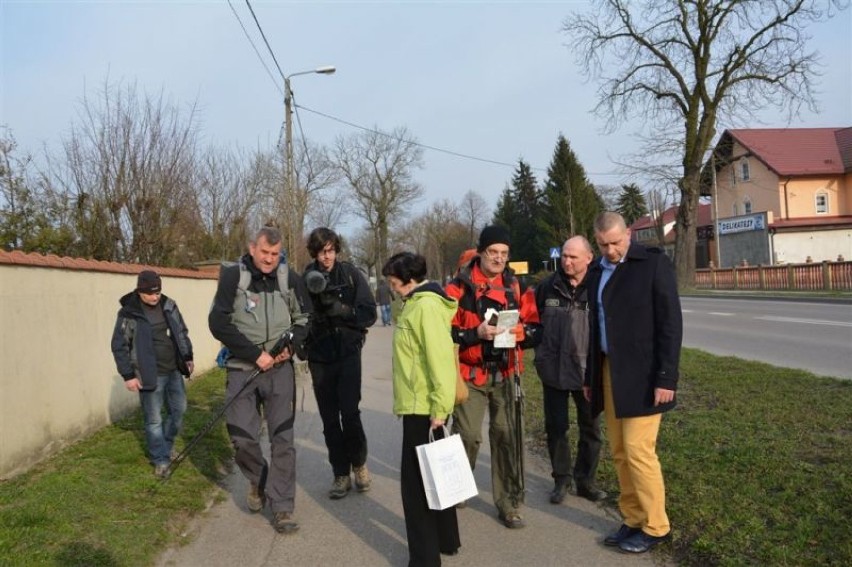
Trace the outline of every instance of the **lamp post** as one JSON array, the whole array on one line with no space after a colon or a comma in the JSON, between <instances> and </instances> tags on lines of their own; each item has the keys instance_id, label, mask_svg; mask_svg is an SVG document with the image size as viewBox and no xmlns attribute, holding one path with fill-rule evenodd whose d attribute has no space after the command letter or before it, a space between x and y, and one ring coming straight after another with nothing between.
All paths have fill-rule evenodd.
<instances>
[{"instance_id":1,"label":"lamp post","mask_svg":"<svg viewBox=\"0 0 852 567\"><path fill-rule=\"evenodd\" d=\"M335 66L328 65L309 70L292 73L288 75L284 78L285 86L285 169L285 190L289 195L295 186L294 179L293 150L292 143L292 93L290 83L291 77L310 74L333 74L336 70ZM288 254L290 258L295 259L295 236L291 226L288 245Z\"/></svg>"}]
</instances>

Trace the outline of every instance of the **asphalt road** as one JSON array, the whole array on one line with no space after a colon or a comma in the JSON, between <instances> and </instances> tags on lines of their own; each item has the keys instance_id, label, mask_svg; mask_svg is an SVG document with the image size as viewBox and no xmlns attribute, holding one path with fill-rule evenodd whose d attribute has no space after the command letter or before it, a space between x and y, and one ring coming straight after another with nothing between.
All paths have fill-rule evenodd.
<instances>
[{"instance_id":1,"label":"asphalt road","mask_svg":"<svg viewBox=\"0 0 852 567\"><path fill-rule=\"evenodd\" d=\"M714 354L731 355L746 359L766 362L777 366L803 369L821 375L852 379L852 304L759 299L749 298L681 297L684 322L684 346L699 348Z\"/></svg>"}]
</instances>

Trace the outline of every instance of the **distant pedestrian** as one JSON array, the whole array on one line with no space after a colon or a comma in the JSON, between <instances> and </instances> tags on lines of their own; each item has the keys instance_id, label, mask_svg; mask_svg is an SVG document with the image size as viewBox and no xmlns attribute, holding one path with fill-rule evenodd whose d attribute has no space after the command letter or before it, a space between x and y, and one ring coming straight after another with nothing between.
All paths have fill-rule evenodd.
<instances>
[{"instance_id":1,"label":"distant pedestrian","mask_svg":"<svg viewBox=\"0 0 852 567\"><path fill-rule=\"evenodd\" d=\"M391 303L392 301L391 290L386 280L383 279L378 282L375 297L376 302L380 309L383 326L387 326L391 325Z\"/></svg>"},{"instance_id":2,"label":"distant pedestrian","mask_svg":"<svg viewBox=\"0 0 852 567\"><path fill-rule=\"evenodd\" d=\"M187 403L184 376L189 377L194 369L193 352L188 330L175 301L162 294L162 280L155 271L144 270L138 276L136 289L122 297L111 342L111 347L118 372L124 378L126 390L138 392L144 416L146 446L155 475L162 478L167 477L175 439L180 430ZM166 419L161 413L165 407Z\"/></svg>"},{"instance_id":3,"label":"distant pedestrian","mask_svg":"<svg viewBox=\"0 0 852 567\"><path fill-rule=\"evenodd\" d=\"M442 437L442 428L453 411L457 368L454 358L447 355L453 347L450 331L451 321L457 310L457 303L448 297L439 284L426 279L427 268L424 256L406 252L393 255L383 267L382 274L387 277L393 290L402 297L404 304L394 332L393 357L394 413L402 418L403 431L400 484L409 552L409 566L441 566L440 554L455 555L460 547L456 507L439 511L429 509L415 447L429 442L429 431L434 430L436 439Z\"/></svg>"},{"instance_id":4,"label":"distant pedestrian","mask_svg":"<svg viewBox=\"0 0 852 567\"><path fill-rule=\"evenodd\" d=\"M619 506L624 521L618 530L604 539L604 545L617 546L624 552L642 553L671 538L671 529L665 508L665 490L662 470L655 450L662 414L675 407L682 339L682 314L674 270L665 253L660 248L647 248L631 240L630 233L621 214L605 211L594 222L595 239L603 257L590 267L587 285L590 292L591 340L584 392L596 415L604 411L607 433L620 487Z\"/></svg>"}]
</instances>

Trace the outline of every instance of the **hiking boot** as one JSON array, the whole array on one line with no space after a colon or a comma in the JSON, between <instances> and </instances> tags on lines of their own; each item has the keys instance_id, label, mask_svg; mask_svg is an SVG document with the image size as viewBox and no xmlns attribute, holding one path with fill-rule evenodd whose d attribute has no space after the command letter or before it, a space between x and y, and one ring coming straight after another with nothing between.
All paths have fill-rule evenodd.
<instances>
[{"instance_id":1,"label":"hiking boot","mask_svg":"<svg viewBox=\"0 0 852 567\"><path fill-rule=\"evenodd\" d=\"M514 510L501 515L501 518L505 526L510 529L519 529L524 527L525 523L521 515L516 511Z\"/></svg>"},{"instance_id":2,"label":"hiking boot","mask_svg":"<svg viewBox=\"0 0 852 567\"><path fill-rule=\"evenodd\" d=\"M584 498L592 502L598 502L606 499L608 495L605 491L599 489L593 485L584 486L579 484L577 487L577 496Z\"/></svg>"},{"instance_id":3,"label":"hiking boot","mask_svg":"<svg viewBox=\"0 0 852 567\"><path fill-rule=\"evenodd\" d=\"M255 513L260 512L264 506L264 495L262 490L256 485L251 483L246 498L247 506L250 512Z\"/></svg>"},{"instance_id":4,"label":"hiking boot","mask_svg":"<svg viewBox=\"0 0 852 567\"><path fill-rule=\"evenodd\" d=\"M289 512L275 512L272 523L275 530L279 533L292 533L299 530L299 524L292 519L292 514Z\"/></svg>"},{"instance_id":5,"label":"hiking boot","mask_svg":"<svg viewBox=\"0 0 852 567\"><path fill-rule=\"evenodd\" d=\"M554 487L550 493L549 501L553 504L559 504L563 502L565 497L569 490L571 483L567 480L556 480Z\"/></svg>"},{"instance_id":6,"label":"hiking boot","mask_svg":"<svg viewBox=\"0 0 852 567\"><path fill-rule=\"evenodd\" d=\"M367 468L366 464L362 465L362 466L353 468L355 479L355 485L359 493L360 492L365 492L371 489L371 477Z\"/></svg>"},{"instance_id":7,"label":"hiking boot","mask_svg":"<svg viewBox=\"0 0 852 567\"><path fill-rule=\"evenodd\" d=\"M350 475L346 475L344 476L336 476L328 496L332 499L343 499L351 489L352 485Z\"/></svg>"},{"instance_id":8,"label":"hiking boot","mask_svg":"<svg viewBox=\"0 0 852 567\"><path fill-rule=\"evenodd\" d=\"M169 478L171 472L168 464L157 464L154 469L154 474L156 477L164 480Z\"/></svg>"}]
</instances>

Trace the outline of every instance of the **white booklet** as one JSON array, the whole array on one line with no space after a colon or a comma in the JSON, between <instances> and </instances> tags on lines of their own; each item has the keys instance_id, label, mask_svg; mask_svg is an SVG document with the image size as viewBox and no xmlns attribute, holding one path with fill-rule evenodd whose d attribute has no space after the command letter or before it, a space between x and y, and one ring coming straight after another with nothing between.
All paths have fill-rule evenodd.
<instances>
[{"instance_id":1,"label":"white booklet","mask_svg":"<svg viewBox=\"0 0 852 567\"><path fill-rule=\"evenodd\" d=\"M494 348L514 348L516 345L516 340L513 329L519 322L519 310L504 310L498 312L490 307L485 313L485 317L489 324L505 330L494 337Z\"/></svg>"}]
</instances>

